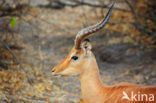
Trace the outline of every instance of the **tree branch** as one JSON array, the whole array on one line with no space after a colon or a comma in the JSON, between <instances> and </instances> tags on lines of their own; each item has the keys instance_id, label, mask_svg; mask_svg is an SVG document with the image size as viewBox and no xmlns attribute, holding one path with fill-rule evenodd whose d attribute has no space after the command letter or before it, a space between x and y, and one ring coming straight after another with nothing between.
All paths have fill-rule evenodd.
<instances>
[{"instance_id":1,"label":"tree branch","mask_svg":"<svg viewBox=\"0 0 156 103\"><path fill-rule=\"evenodd\" d=\"M133 7L129 1L127 0L125 0L125 1L131 10L132 13L134 14L136 22L132 23L136 29L138 29L142 34L146 34L151 35L152 33L152 31L142 26L139 20L139 18Z\"/></svg>"},{"instance_id":2,"label":"tree branch","mask_svg":"<svg viewBox=\"0 0 156 103\"><path fill-rule=\"evenodd\" d=\"M8 50L16 60L18 65L21 67L25 74L27 78L29 83L32 84L32 80L31 79L27 74L27 72L24 67L21 63L19 59L16 55L10 48L7 43L6 43L0 39L0 41Z\"/></svg>"},{"instance_id":3,"label":"tree branch","mask_svg":"<svg viewBox=\"0 0 156 103\"><path fill-rule=\"evenodd\" d=\"M39 7L54 8L63 8L65 6L75 7L83 5L92 7L101 8L105 8L109 9L110 7L107 5L98 3L98 4L94 2L90 2L80 1L66 1L54 0L52 3L52 4L43 5L39 5ZM125 9L115 7L113 8L120 11L129 12L131 11ZM57 4L55 5L51 5L53 4Z\"/></svg>"}]
</instances>

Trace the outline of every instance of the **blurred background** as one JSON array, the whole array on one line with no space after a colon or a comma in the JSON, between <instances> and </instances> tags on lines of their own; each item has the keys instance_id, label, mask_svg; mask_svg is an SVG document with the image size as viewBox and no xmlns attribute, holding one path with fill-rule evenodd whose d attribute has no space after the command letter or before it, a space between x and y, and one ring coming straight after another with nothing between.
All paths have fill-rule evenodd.
<instances>
[{"instance_id":1,"label":"blurred background","mask_svg":"<svg viewBox=\"0 0 156 103\"><path fill-rule=\"evenodd\" d=\"M80 83L77 77L53 77L51 74L51 69L62 59L68 54L74 44L74 40L77 32L86 27L96 23L102 19L106 14L113 1L114 0L0 0L0 103L78 103L82 97L81 94ZM116 4L108 24L101 30L90 37L89 38L93 46L93 51L96 57L100 70L101 78L106 85L110 85L117 84L121 82L125 82L134 83L142 85L156 85L156 0L117 0Z\"/></svg>"}]
</instances>

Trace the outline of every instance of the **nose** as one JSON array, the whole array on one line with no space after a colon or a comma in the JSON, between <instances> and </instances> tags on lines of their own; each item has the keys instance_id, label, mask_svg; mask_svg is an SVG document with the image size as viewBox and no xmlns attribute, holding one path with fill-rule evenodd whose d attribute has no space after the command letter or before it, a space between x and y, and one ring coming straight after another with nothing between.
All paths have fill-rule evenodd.
<instances>
[{"instance_id":1,"label":"nose","mask_svg":"<svg viewBox=\"0 0 156 103\"><path fill-rule=\"evenodd\" d=\"M55 72L54 68L53 70L52 68L52 72Z\"/></svg>"},{"instance_id":2,"label":"nose","mask_svg":"<svg viewBox=\"0 0 156 103\"><path fill-rule=\"evenodd\" d=\"M53 76L57 75L54 73L55 71L54 67L51 71Z\"/></svg>"},{"instance_id":3,"label":"nose","mask_svg":"<svg viewBox=\"0 0 156 103\"><path fill-rule=\"evenodd\" d=\"M55 73L55 69L53 67L52 72L52 76L59 77L59 75Z\"/></svg>"}]
</instances>

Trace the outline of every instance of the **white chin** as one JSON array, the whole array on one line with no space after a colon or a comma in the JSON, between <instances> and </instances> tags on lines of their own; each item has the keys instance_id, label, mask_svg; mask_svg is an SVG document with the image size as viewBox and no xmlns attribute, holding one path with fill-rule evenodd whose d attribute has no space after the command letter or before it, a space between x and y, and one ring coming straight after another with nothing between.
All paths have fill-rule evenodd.
<instances>
[{"instance_id":1,"label":"white chin","mask_svg":"<svg viewBox=\"0 0 156 103\"><path fill-rule=\"evenodd\" d=\"M69 68L67 69L66 69L63 71L58 74L60 74L64 76L72 76L70 75L74 76L72 75L78 75L78 73L77 72L72 69L74 68ZM74 72L73 73L73 71L74 71Z\"/></svg>"}]
</instances>

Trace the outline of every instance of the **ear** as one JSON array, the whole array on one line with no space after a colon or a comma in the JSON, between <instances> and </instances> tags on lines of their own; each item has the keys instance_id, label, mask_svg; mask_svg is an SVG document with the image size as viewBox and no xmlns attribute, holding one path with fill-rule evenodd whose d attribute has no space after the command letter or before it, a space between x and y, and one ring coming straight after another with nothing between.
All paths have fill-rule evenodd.
<instances>
[{"instance_id":1,"label":"ear","mask_svg":"<svg viewBox=\"0 0 156 103\"><path fill-rule=\"evenodd\" d=\"M81 48L85 50L87 54L90 53L90 52L92 48L91 44L89 39L85 39L81 45Z\"/></svg>"}]
</instances>

